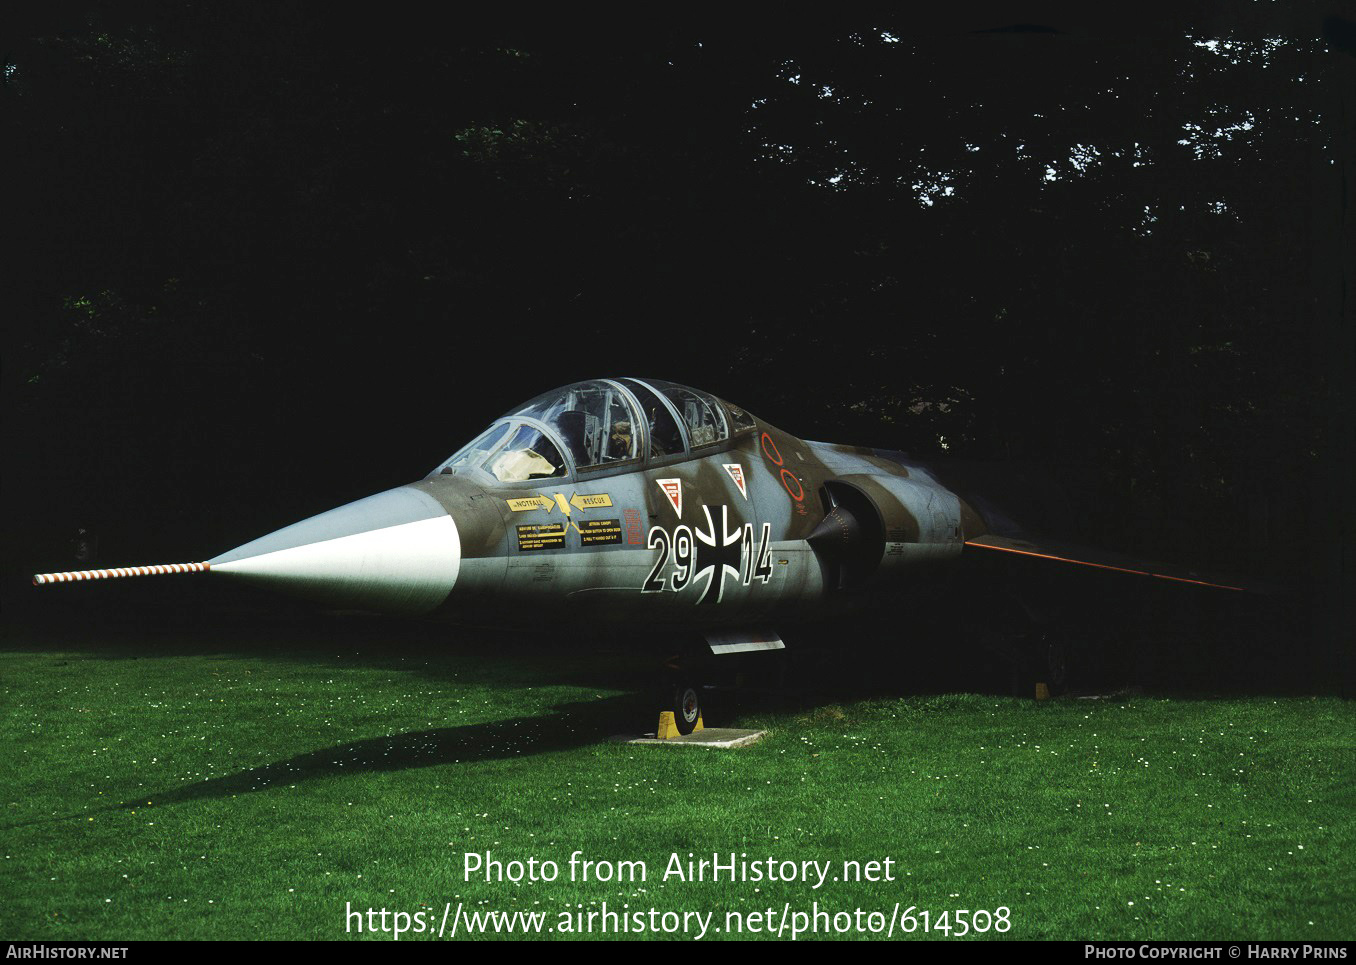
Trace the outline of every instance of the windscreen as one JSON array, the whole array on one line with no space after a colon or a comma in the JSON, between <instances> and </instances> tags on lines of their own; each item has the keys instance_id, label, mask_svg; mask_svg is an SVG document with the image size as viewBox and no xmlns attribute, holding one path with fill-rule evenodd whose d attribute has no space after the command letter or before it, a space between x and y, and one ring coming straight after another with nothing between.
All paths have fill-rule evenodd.
<instances>
[{"instance_id":1,"label":"windscreen","mask_svg":"<svg viewBox=\"0 0 1356 965\"><path fill-rule=\"evenodd\" d=\"M502 482L520 481L564 476L567 472L567 466L557 447L546 435L536 428L502 420L464 447L439 469L441 474L457 473L475 469L484 469Z\"/></svg>"},{"instance_id":2,"label":"windscreen","mask_svg":"<svg viewBox=\"0 0 1356 965\"><path fill-rule=\"evenodd\" d=\"M520 481L565 476L566 466L557 448L545 434L531 426L519 425L506 445L488 460L485 469L502 482Z\"/></svg>"},{"instance_id":3,"label":"windscreen","mask_svg":"<svg viewBox=\"0 0 1356 965\"><path fill-rule=\"evenodd\" d=\"M440 472L447 473L480 465L489 454L494 451L507 435L509 428L509 423L500 423L495 425L462 448L440 468Z\"/></svg>"}]
</instances>

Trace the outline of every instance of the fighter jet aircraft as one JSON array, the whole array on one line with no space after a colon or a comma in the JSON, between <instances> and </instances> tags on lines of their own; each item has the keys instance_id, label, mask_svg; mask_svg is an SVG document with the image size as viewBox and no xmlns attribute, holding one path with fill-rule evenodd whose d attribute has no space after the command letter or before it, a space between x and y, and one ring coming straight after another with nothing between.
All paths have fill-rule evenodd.
<instances>
[{"instance_id":1,"label":"fighter jet aircraft","mask_svg":"<svg viewBox=\"0 0 1356 965\"><path fill-rule=\"evenodd\" d=\"M947 480L944 472L898 452L802 440L709 393L665 381L623 378L579 382L545 393L506 414L421 480L333 509L201 562L36 575L37 584L176 572L205 572L272 587L344 608L447 617L467 624L549 628L561 620L635 628L637 634L699 633L713 655L782 648L781 629L812 616L827 616L949 574L963 555L993 553L1052 559L1170 580L1218 584L1187 571L1142 565L1107 554L1041 542L1009 519L1000 506ZM670 689L677 730L687 734L700 718L699 689L685 676Z\"/></svg>"}]
</instances>

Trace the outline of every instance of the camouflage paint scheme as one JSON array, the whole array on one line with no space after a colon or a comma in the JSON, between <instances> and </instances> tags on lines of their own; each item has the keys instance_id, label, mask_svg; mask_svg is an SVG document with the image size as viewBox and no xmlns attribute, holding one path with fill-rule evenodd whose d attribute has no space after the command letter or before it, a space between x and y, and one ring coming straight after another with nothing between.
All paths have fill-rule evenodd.
<instances>
[{"instance_id":1,"label":"camouflage paint scheme","mask_svg":"<svg viewBox=\"0 0 1356 965\"><path fill-rule=\"evenodd\" d=\"M373 600L373 608L425 612L465 622L527 626L573 612L591 620L709 627L765 623L769 618L823 610L843 584L831 543L847 541L834 529L833 504L847 498L860 513L873 506L879 518L871 525L878 545L860 548L869 558L852 575L852 585L878 585L930 574L959 557L965 538L983 531L978 515L920 465L908 463L901 454L801 440L720 400L728 425L746 425L714 444L692 449L683 419L684 452L646 456L592 470L570 470L564 477L503 482L481 468L438 474L290 527L210 561L215 572L228 572L231 561L251 559L283 546L327 541L363 530L377 530L441 511L454 520L460 543L460 567L449 593L430 608L430 599ZM331 586L282 587L320 598L340 599ZM651 452L641 418L639 453Z\"/></svg>"},{"instance_id":2,"label":"camouflage paint scheme","mask_svg":"<svg viewBox=\"0 0 1356 965\"><path fill-rule=\"evenodd\" d=\"M717 637L755 650L774 627L876 603L892 604L952 573L964 551L993 550L1193 583L1206 583L1194 573L1142 564L1096 550L1037 541L981 488L965 483L955 467L936 469L897 452L801 440L722 400L677 384L625 379L581 382L555 390L504 416L426 478L310 518L194 566L344 607L427 615L486 626L551 627L556 621L699 630L718 651ZM605 463L580 470L576 459ZM37 576L35 583L73 577Z\"/></svg>"},{"instance_id":3,"label":"camouflage paint scheme","mask_svg":"<svg viewBox=\"0 0 1356 965\"><path fill-rule=\"evenodd\" d=\"M899 452L802 440L706 393L668 382L601 378L554 389L501 418L422 480L347 504L271 533L204 562L34 575L35 584L197 571L250 582L343 608L430 616L466 624L555 633L562 627L619 628L637 640L691 656L781 649L781 634L812 620L832 621L853 610L879 606L920 614L936 611L938 583L958 574L962 556L1036 558L1188 583L1271 593L1273 588L1222 583L1184 569L1136 561L1106 551L1060 543L1028 531L1038 508L1029 502L1018 514L1010 473L953 463L922 463ZM1017 642L1015 667L1039 656L1052 679L1062 680L1063 666L1030 612L1008 614L995 604L993 614L1013 624L999 631ZM669 695L682 734L695 727L700 715L696 686L680 680ZM983 581L995 571L982 567L966 572Z\"/></svg>"},{"instance_id":4,"label":"camouflage paint scheme","mask_svg":"<svg viewBox=\"0 0 1356 965\"><path fill-rule=\"evenodd\" d=\"M963 537L959 499L926 476L913 475L901 463L887 469L851 449L802 441L760 421L756 428L687 458L578 474L549 487L528 483L501 484L475 477L433 477L412 485L436 499L456 521L462 534L463 558L457 584L438 610L450 617L497 623L533 623L549 611L582 610L592 619L711 625L739 623L816 606L829 594L824 568L807 539L826 516L818 493L829 479L866 488L892 512L891 541L885 545L881 576L903 577L914 570L958 557ZM522 549L517 538L517 526L560 526L567 529L561 548ZM620 543L585 546L583 526L615 520L622 530ZM611 508L572 510L563 517L556 494L566 497L605 494L611 498ZM509 509L508 500L540 493L556 504L519 513ZM659 479L676 480L681 489L681 513L659 484ZM741 466L748 492L742 492L724 466Z\"/></svg>"}]
</instances>

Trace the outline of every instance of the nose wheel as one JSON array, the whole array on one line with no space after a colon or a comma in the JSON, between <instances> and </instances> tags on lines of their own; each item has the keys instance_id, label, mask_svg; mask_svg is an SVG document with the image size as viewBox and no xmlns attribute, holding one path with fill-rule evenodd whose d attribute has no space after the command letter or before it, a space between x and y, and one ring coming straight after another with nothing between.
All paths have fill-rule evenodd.
<instances>
[{"instance_id":1,"label":"nose wheel","mask_svg":"<svg viewBox=\"0 0 1356 965\"><path fill-rule=\"evenodd\" d=\"M688 735L704 727L702 716L702 689L698 678L691 668L693 663L700 663L686 658L686 654L665 659L660 695L660 710L656 733L659 738L669 738Z\"/></svg>"},{"instance_id":2,"label":"nose wheel","mask_svg":"<svg viewBox=\"0 0 1356 965\"><path fill-rule=\"evenodd\" d=\"M701 708L700 691L695 681L679 679L672 684L669 705L673 714L675 727L680 735L686 735L693 732L701 719Z\"/></svg>"}]
</instances>

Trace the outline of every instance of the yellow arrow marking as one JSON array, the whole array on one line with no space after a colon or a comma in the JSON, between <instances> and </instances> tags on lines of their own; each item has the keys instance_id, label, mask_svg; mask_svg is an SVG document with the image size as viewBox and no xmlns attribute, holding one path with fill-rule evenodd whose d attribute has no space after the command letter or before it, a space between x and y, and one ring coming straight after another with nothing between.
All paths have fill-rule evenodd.
<instances>
[{"instance_id":1,"label":"yellow arrow marking","mask_svg":"<svg viewBox=\"0 0 1356 965\"><path fill-rule=\"evenodd\" d=\"M571 505L580 510L611 507L613 505L610 494L602 494L582 495L575 493L570 500Z\"/></svg>"},{"instance_id":2,"label":"yellow arrow marking","mask_svg":"<svg viewBox=\"0 0 1356 965\"><path fill-rule=\"evenodd\" d=\"M574 494L567 500L563 493L558 492L550 496L539 494L528 497L507 499L506 503L512 512L522 512L538 510L549 512L558 506L564 516L570 516L573 508L582 511L589 509L605 508L613 506L610 494Z\"/></svg>"}]
</instances>

